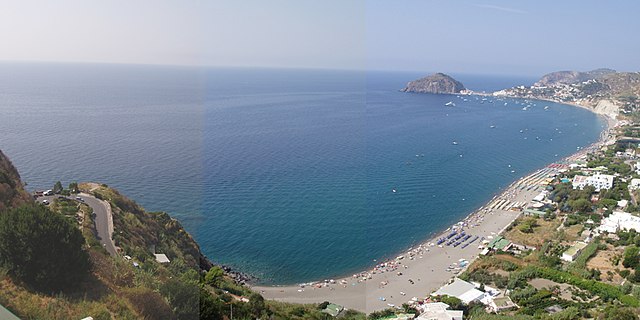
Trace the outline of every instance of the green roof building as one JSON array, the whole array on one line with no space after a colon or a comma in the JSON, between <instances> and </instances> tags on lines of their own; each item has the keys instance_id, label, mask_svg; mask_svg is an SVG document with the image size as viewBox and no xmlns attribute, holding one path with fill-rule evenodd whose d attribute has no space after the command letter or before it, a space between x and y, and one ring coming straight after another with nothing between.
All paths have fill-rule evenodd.
<instances>
[{"instance_id":1,"label":"green roof building","mask_svg":"<svg viewBox=\"0 0 640 320\"><path fill-rule=\"evenodd\" d=\"M336 304L331 303L329 304L328 304L326 308L321 311L325 313L326 313L334 317L338 316L344 309L345 308L341 306Z\"/></svg>"},{"instance_id":2,"label":"green roof building","mask_svg":"<svg viewBox=\"0 0 640 320\"><path fill-rule=\"evenodd\" d=\"M510 243L510 241L501 236L498 236L492 240L487 246L487 248L495 250L504 250Z\"/></svg>"}]
</instances>

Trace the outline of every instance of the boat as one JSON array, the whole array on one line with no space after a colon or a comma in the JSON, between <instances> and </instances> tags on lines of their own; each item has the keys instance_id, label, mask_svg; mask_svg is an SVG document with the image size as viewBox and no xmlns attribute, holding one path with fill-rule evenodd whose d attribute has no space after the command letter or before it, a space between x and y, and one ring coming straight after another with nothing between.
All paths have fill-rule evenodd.
<instances>
[{"instance_id":1,"label":"boat","mask_svg":"<svg viewBox=\"0 0 640 320\"><path fill-rule=\"evenodd\" d=\"M549 106L545 106L544 109L544 110L548 110L549 108Z\"/></svg>"},{"instance_id":2,"label":"boat","mask_svg":"<svg viewBox=\"0 0 640 320\"><path fill-rule=\"evenodd\" d=\"M490 128L496 128L496 126L495 125L491 125Z\"/></svg>"},{"instance_id":3,"label":"boat","mask_svg":"<svg viewBox=\"0 0 640 320\"><path fill-rule=\"evenodd\" d=\"M458 142L457 141L453 141L452 144L454 145L458 145Z\"/></svg>"},{"instance_id":4,"label":"boat","mask_svg":"<svg viewBox=\"0 0 640 320\"><path fill-rule=\"evenodd\" d=\"M452 101L450 101L446 103L445 106L455 107L455 103Z\"/></svg>"}]
</instances>

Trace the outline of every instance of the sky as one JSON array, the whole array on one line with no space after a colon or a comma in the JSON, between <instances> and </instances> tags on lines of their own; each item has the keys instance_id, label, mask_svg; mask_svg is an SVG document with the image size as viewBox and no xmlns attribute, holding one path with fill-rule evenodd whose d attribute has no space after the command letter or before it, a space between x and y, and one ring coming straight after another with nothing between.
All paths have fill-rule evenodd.
<instances>
[{"instance_id":1,"label":"sky","mask_svg":"<svg viewBox=\"0 0 640 320\"><path fill-rule=\"evenodd\" d=\"M352 69L434 72L538 75L557 70L588 70L605 66L622 71L640 71L640 41L635 33L640 31L640 1L568 1L424 0L193 0L121 0L99 1L73 0L45 1L19 0L12 1L0 0L0 61L48 61L251 67Z\"/></svg>"}]
</instances>

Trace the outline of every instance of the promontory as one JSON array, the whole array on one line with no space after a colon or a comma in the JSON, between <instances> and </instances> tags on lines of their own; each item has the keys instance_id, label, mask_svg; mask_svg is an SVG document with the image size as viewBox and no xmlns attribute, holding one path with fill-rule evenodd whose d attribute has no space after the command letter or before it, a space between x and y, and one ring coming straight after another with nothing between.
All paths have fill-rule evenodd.
<instances>
[{"instance_id":1,"label":"promontory","mask_svg":"<svg viewBox=\"0 0 640 320\"><path fill-rule=\"evenodd\" d=\"M465 89L464 85L460 82L445 74L441 73L435 73L435 74L416 80L409 82L405 88L401 89L402 92L426 93L443 94L452 94L459 93Z\"/></svg>"}]
</instances>

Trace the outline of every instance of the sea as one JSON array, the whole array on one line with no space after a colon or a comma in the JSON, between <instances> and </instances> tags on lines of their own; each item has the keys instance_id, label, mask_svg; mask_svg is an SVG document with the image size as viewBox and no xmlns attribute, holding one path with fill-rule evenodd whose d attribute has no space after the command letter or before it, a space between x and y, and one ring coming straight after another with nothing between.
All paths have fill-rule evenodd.
<instances>
[{"instance_id":1,"label":"sea","mask_svg":"<svg viewBox=\"0 0 640 320\"><path fill-rule=\"evenodd\" d=\"M166 211L180 221L199 243L204 253L213 261L256 276L261 284L289 284L340 277L361 271L446 229L491 199L512 182L597 140L605 121L587 110L551 102L464 96L403 93L399 91L409 81L426 75L420 72L395 72L250 68L216 68L128 65L2 62L0 66L0 149L11 158L30 190L49 189L55 182L94 181L112 186L152 211ZM537 77L455 74L451 75L475 91L491 91L534 82Z\"/></svg>"}]
</instances>

